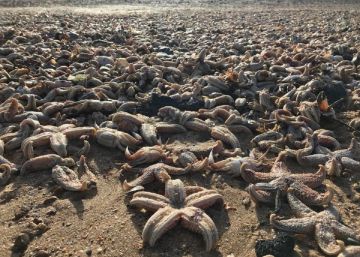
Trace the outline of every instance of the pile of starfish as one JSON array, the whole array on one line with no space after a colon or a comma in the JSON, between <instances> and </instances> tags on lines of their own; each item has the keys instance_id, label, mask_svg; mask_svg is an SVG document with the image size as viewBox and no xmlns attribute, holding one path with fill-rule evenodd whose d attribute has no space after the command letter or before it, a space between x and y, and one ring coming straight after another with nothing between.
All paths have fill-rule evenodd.
<instances>
[{"instance_id":1,"label":"pile of starfish","mask_svg":"<svg viewBox=\"0 0 360 257\"><path fill-rule=\"evenodd\" d=\"M196 171L207 170L239 176L249 184L247 189L251 199L257 204L261 203L275 205L275 209L270 218L270 223L274 229L290 233L313 234L320 249L327 255L336 255L343 251L345 246L344 241L356 244L360 243L360 235L353 229L341 223L339 214L331 202L334 190L323 183L329 173L329 168L320 164L316 172L298 173L291 172L286 163L286 158L293 156L301 164L301 158L308 158L314 162L305 162L311 166L318 162L317 157L324 158L325 153L321 154L313 153L315 136L308 135L304 148L292 152L288 149L281 151L275 160L269 164L261 158L257 158L253 156L241 157L236 155L216 162L215 159L219 154L214 147L207 158L199 160L189 152L184 152L174 161L184 168L166 164L169 160L152 164L143 169L133 167L153 160L149 158L155 154L149 149L142 149L132 155L127 148L125 155L130 162L122 166L125 171L138 171L141 175L129 182L125 180L123 184L124 190L133 195L131 205L154 213L146 223L142 234L143 240L153 246L158 239L179 222L182 226L203 236L207 252L215 247L220 235L213 221L203 210L210 207L216 203L224 203L223 197L216 191L196 186L185 186L181 180L171 178L177 176ZM348 159L357 162L360 145L354 139L348 149L334 151L326 158L327 162L333 157ZM144 185L151 183L156 180L160 181L165 184L165 195L144 191ZM284 200L286 199L296 217L287 220L281 219L278 215L282 208ZM324 209L319 213L307 207L312 206Z\"/></svg>"}]
</instances>

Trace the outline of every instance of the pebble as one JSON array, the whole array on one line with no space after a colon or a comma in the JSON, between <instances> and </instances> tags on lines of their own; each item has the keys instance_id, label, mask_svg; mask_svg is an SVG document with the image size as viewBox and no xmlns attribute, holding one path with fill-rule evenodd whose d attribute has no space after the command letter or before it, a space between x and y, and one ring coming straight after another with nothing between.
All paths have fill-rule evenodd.
<instances>
[{"instance_id":1,"label":"pebble","mask_svg":"<svg viewBox=\"0 0 360 257\"><path fill-rule=\"evenodd\" d=\"M21 252L25 251L27 247L31 240L31 239L30 235L26 233L23 233L16 237L14 244L12 248L14 252Z\"/></svg>"},{"instance_id":2,"label":"pebble","mask_svg":"<svg viewBox=\"0 0 360 257\"><path fill-rule=\"evenodd\" d=\"M55 196L51 196L47 198L43 201L44 206L45 205L50 205L52 204L57 200L59 199Z\"/></svg>"},{"instance_id":3,"label":"pebble","mask_svg":"<svg viewBox=\"0 0 360 257\"><path fill-rule=\"evenodd\" d=\"M23 205L18 209L16 210L14 216L14 220L18 220L28 214L31 209L32 208L28 205Z\"/></svg>"},{"instance_id":4,"label":"pebble","mask_svg":"<svg viewBox=\"0 0 360 257\"><path fill-rule=\"evenodd\" d=\"M246 207L248 207L251 203L251 202L249 197L245 197L242 201L242 204Z\"/></svg>"},{"instance_id":5,"label":"pebble","mask_svg":"<svg viewBox=\"0 0 360 257\"><path fill-rule=\"evenodd\" d=\"M35 252L34 257L48 257L52 255L48 252L49 251L44 250L39 250Z\"/></svg>"},{"instance_id":6,"label":"pebble","mask_svg":"<svg viewBox=\"0 0 360 257\"><path fill-rule=\"evenodd\" d=\"M88 248L85 249L85 253L86 255L91 256L92 254L92 249L88 247Z\"/></svg>"},{"instance_id":7,"label":"pebble","mask_svg":"<svg viewBox=\"0 0 360 257\"><path fill-rule=\"evenodd\" d=\"M56 214L57 210L53 207L49 207L46 212L47 215L50 216L54 216Z\"/></svg>"}]
</instances>

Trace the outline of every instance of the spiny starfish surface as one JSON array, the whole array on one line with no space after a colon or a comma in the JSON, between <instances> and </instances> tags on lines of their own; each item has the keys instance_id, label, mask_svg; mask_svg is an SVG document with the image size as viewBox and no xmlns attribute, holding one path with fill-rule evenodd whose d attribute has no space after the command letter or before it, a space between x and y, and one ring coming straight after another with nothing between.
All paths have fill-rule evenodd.
<instances>
[{"instance_id":1,"label":"spiny starfish surface","mask_svg":"<svg viewBox=\"0 0 360 257\"><path fill-rule=\"evenodd\" d=\"M294 194L309 205L321 205L329 203L332 198L333 192L330 190L323 194L319 193L313 189L321 186L326 177L326 172L323 166L320 166L319 170L315 173L306 173L292 174L288 169L284 162L280 161L276 161L271 169L269 173L257 172L243 166L241 170L241 174L244 180L250 183L249 190L250 196L256 201L268 203L272 203L276 200L274 191L278 191L281 194L285 195L289 187L292 187Z\"/></svg>"},{"instance_id":2,"label":"spiny starfish surface","mask_svg":"<svg viewBox=\"0 0 360 257\"><path fill-rule=\"evenodd\" d=\"M307 234L311 234L315 233L315 238L321 250L328 255L338 255L344 248L344 243L340 240L336 240L337 237L343 240L350 239L360 242L360 234L351 228L344 225L339 222L340 216L336 209L331 205L326 209L318 213L308 207L297 198L291 191L288 194L288 201L291 208L294 211L297 218L293 218L286 220L279 220L275 213L270 216L270 222L272 226L280 230L294 233Z\"/></svg>"},{"instance_id":3,"label":"spiny starfish surface","mask_svg":"<svg viewBox=\"0 0 360 257\"><path fill-rule=\"evenodd\" d=\"M130 204L140 208L155 212L146 223L142 233L143 241L149 243L152 247L161 236L176 225L180 220L182 226L194 232L202 234L206 244L206 250L209 251L214 248L219 237L217 229L213 221L202 209L205 209L217 202L223 202L223 197L214 190L207 190L201 187L191 186L185 187L181 180L174 180L168 179L165 185L165 196L154 193L141 191L134 194Z\"/></svg>"}]
</instances>

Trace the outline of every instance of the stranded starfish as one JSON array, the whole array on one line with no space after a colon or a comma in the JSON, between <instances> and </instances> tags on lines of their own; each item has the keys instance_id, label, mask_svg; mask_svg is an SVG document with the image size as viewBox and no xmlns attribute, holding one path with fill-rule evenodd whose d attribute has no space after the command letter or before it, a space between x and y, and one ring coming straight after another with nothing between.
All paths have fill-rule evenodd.
<instances>
[{"instance_id":1,"label":"stranded starfish","mask_svg":"<svg viewBox=\"0 0 360 257\"><path fill-rule=\"evenodd\" d=\"M247 164L242 167L247 167L255 171L259 171L263 170L266 166L266 165L262 163L262 162L251 157L239 157L241 156L232 157L216 162L214 160L213 151L211 151L209 155L209 166L211 170L218 172L226 172L235 177L240 176L241 172L241 168L243 164Z\"/></svg>"},{"instance_id":2,"label":"stranded starfish","mask_svg":"<svg viewBox=\"0 0 360 257\"><path fill-rule=\"evenodd\" d=\"M283 158L288 156L295 157L299 164L303 166L317 166L321 164L324 164L328 161L335 158L339 160L343 165L351 167L353 166L352 161L360 161L360 144L357 140L353 138L348 148L344 149L337 150L332 152L329 149L327 152L317 153L318 145L318 138L317 134L309 135L308 133L307 138L308 141L303 149L296 150L288 149L285 150L280 153L278 159L283 161Z\"/></svg>"},{"instance_id":3,"label":"stranded starfish","mask_svg":"<svg viewBox=\"0 0 360 257\"><path fill-rule=\"evenodd\" d=\"M223 197L214 190L207 190L201 187L197 187L191 186L185 187L181 180L172 180L170 179L166 181L165 190L165 196L149 192L138 192L134 194L130 204L140 208L155 212L146 223L142 233L143 241L149 243L152 247L162 235L175 226L177 222L181 220L181 225L192 231L202 234L206 244L206 250L209 251L214 248L219 237L217 229L213 221L202 209L206 209L218 201L223 202Z\"/></svg>"},{"instance_id":4,"label":"stranded starfish","mask_svg":"<svg viewBox=\"0 0 360 257\"><path fill-rule=\"evenodd\" d=\"M360 241L360 235L354 230L342 224L338 221L340 218L339 214L336 209L332 206L329 207L323 211L318 213L312 210L299 200L290 190L288 194L288 200L291 208L299 218L294 218L286 220L279 220L277 216L273 213L270 217L270 222L272 226L278 229L289 232L310 234L315 233L315 238L319 246L324 253L328 255L335 255L339 253L344 249L344 242L336 239L337 237L344 240L349 239Z\"/></svg>"},{"instance_id":5,"label":"stranded starfish","mask_svg":"<svg viewBox=\"0 0 360 257\"><path fill-rule=\"evenodd\" d=\"M185 167L187 168L181 168L175 167L162 163L158 163L149 166L146 168L142 170L142 174L137 178L130 182L124 181L123 186L123 190L127 191L137 186L144 185L152 182L156 179L162 181L164 181L164 176L166 179L171 177L168 175L181 175L186 173L190 171L192 167L190 166ZM122 167L126 170L137 170L126 164Z\"/></svg>"},{"instance_id":6,"label":"stranded starfish","mask_svg":"<svg viewBox=\"0 0 360 257\"><path fill-rule=\"evenodd\" d=\"M321 186L326 177L326 172L323 166L320 166L319 170L314 174L310 173L293 174L289 171L284 162L276 161L271 169L269 173L257 172L251 169L242 167L241 174L244 180L250 183L257 183L249 185L249 192L251 197L256 201L268 203L273 203L274 199L278 201L279 199L271 191L276 191L282 195L286 194L289 187L292 187L295 195L305 202L310 205L320 205L327 204L332 198L333 192L330 190L323 194L319 193L312 189Z\"/></svg>"}]
</instances>

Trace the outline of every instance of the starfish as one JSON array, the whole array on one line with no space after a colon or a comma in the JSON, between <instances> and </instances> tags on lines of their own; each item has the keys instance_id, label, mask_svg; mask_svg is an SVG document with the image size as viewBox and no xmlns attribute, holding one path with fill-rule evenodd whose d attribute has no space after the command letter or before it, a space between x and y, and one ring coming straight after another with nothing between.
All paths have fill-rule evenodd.
<instances>
[{"instance_id":1,"label":"starfish","mask_svg":"<svg viewBox=\"0 0 360 257\"><path fill-rule=\"evenodd\" d=\"M288 196L288 201L291 208L295 213L298 218L293 218L286 220L279 220L275 213L270 216L270 224L277 229L289 232L305 234L310 234L315 233L315 238L321 250L328 255L335 255L340 253L344 248L344 242L336 239L336 238L340 238L344 240L349 239L360 242L360 234L351 228L344 225L339 222L340 216L337 210L331 205L326 209L318 213L309 208L303 203L289 190Z\"/></svg>"},{"instance_id":2,"label":"starfish","mask_svg":"<svg viewBox=\"0 0 360 257\"><path fill-rule=\"evenodd\" d=\"M130 202L131 205L151 211L155 212L146 223L142 233L143 241L149 243L152 247L162 235L172 228L180 221L182 226L194 232L202 234L206 244L206 250L209 251L214 248L219 237L217 229L213 221L202 209L206 209L217 202L223 203L223 197L214 190L208 190L202 187L190 186L185 187L181 180L178 179L174 180L168 179L165 185L165 196L149 192L138 192L134 194L133 198Z\"/></svg>"},{"instance_id":3,"label":"starfish","mask_svg":"<svg viewBox=\"0 0 360 257\"><path fill-rule=\"evenodd\" d=\"M242 164L247 164L243 166L249 167L253 170L257 171L261 171L266 165L259 161L251 157L239 157L241 156L232 157L216 162L215 163L214 158L213 151L211 151L208 158L209 160L209 167L212 171L221 172L226 172L233 176L233 177L240 176L241 172L240 171Z\"/></svg>"},{"instance_id":4,"label":"starfish","mask_svg":"<svg viewBox=\"0 0 360 257\"><path fill-rule=\"evenodd\" d=\"M156 146L144 147L143 147L134 153L132 155L127 147L125 151L125 156L128 161L129 159L129 165L132 166L137 166L148 163L153 163L157 161L166 157L166 153L161 146L155 145Z\"/></svg>"},{"instance_id":5,"label":"starfish","mask_svg":"<svg viewBox=\"0 0 360 257\"><path fill-rule=\"evenodd\" d=\"M328 161L326 162L325 167L328 175L331 176L341 176L343 170L358 171L360 170L360 161L357 161L347 157L335 158L337 157L333 157Z\"/></svg>"},{"instance_id":6,"label":"starfish","mask_svg":"<svg viewBox=\"0 0 360 257\"><path fill-rule=\"evenodd\" d=\"M292 174L288 169L284 162L280 161L276 161L271 169L269 173L257 172L251 169L246 168L246 164L241 167L241 174L244 180L252 184L249 185L249 191L250 195L254 201L258 202L273 203L275 199L278 205L280 195L286 195L288 187L292 187L295 195L305 202L310 205L321 205L329 203L334 193L330 189L323 195L312 189L321 186L326 177L326 172L324 166L320 166L319 170L315 173L310 173ZM272 191L277 191L275 196Z\"/></svg>"},{"instance_id":7,"label":"starfish","mask_svg":"<svg viewBox=\"0 0 360 257\"><path fill-rule=\"evenodd\" d=\"M137 186L141 186L152 182L156 179L163 182L169 177L169 173L171 175L180 175L188 173L191 169L193 167L189 166L185 168L174 167L166 164L164 163L158 163L149 166L144 169L141 170L142 174L137 178L132 181L128 182L125 180L123 184L123 188L126 192L127 191ZM121 167L126 170L137 170L126 164Z\"/></svg>"},{"instance_id":8,"label":"starfish","mask_svg":"<svg viewBox=\"0 0 360 257\"><path fill-rule=\"evenodd\" d=\"M303 149L295 150L291 149L287 149L281 152L278 157L279 160L284 158L288 156L295 157L298 163L303 166L317 166L321 164L324 164L331 159L335 158L341 161L343 160L342 164L346 166L352 166L352 161L360 161L360 144L357 140L353 138L348 148L346 149L342 149L331 152L330 150L326 151L321 151L321 153L317 153L316 149L319 149L318 140L318 136L315 132L313 135L307 134L307 139L308 141Z\"/></svg>"}]
</instances>

